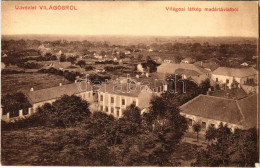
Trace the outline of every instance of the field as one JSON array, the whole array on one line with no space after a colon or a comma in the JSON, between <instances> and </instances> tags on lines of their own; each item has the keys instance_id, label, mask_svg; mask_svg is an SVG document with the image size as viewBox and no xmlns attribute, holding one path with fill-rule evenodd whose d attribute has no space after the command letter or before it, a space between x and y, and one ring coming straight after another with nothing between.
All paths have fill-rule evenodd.
<instances>
[{"instance_id":1,"label":"field","mask_svg":"<svg viewBox=\"0 0 260 168\"><path fill-rule=\"evenodd\" d=\"M35 91L36 90L57 86L59 86L59 83L66 84L70 83L68 80L63 77L51 74L31 73L23 73L19 74L2 74L1 77L1 82L2 96L7 94L8 93L14 93L20 91L25 92L27 92L33 87Z\"/></svg>"},{"instance_id":2,"label":"field","mask_svg":"<svg viewBox=\"0 0 260 168\"><path fill-rule=\"evenodd\" d=\"M77 156L81 151L77 151L77 146L69 146L73 151L72 153L68 153L67 148L63 146L69 139L73 139L73 136L68 139L68 132L80 132L80 134L84 134L84 130L77 128L69 128L65 129L61 128L34 127L25 129L9 131L2 131L1 144L2 164L5 165L60 165L64 162L66 166L65 160L68 156L73 158ZM177 146L176 152L172 156L172 160L180 163L180 166L190 166L190 163L194 161L196 155L196 151L201 147L196 145L195 145L184 142ZM79 165L87 165L84 160L84 158L76 158ZM64 158L64 152L67 153L67 157Z\"/></svg>"}]
</instances>

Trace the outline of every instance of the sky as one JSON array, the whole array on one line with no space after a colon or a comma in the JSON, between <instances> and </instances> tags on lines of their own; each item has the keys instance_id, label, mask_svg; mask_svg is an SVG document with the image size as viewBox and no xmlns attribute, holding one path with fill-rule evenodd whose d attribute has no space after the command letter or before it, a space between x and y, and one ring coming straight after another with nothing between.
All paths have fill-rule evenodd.
<instances>
[{"instance_id":1,"label":"sky","mask_svg":"<svg viewBox=\"0 0 260 168\"><path fill-rule=\"evenodd\" d=\"M79 35L131 35L176 36L235 36L258 37L258 2L240 1L202 1L198 2L192 1L118 1L74 1L68 2L56 1L25 1L21 2L17 1L2 1L2 19L1 23L2 35L23 34L56 34ZM39 5L46 5L47 9L51 5L74 5L78 10L53 11L55 10L40 10ZM202 11L207 7L238 8L238 12L210 12ZM29 6L31 5L36 6L37 10L16 10L14 6ZM185 8L184 12L167 11L166 7ZM198 7L202 9L201 12L193 11L188 11L188 7Z\"/></svg>"}]
</instances>

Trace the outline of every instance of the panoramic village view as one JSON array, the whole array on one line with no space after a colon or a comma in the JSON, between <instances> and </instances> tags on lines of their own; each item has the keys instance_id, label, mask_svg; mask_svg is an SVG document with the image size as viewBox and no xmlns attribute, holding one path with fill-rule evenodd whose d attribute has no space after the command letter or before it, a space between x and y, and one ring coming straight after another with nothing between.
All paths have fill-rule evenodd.
<instances>
[{"instance_id":1,"label":"panoramic village view","mask_svg":"<svg viewBox=\"0 0 260 168\"><path fill-rule=\"evenodd\" d=\"M259 162L258 139L258 108L257 104L258 90L258 66L257 37L220 37L200 36L110 35L43 35L35 33L31 36L29 29L27 34L13 35L3 26L4 31L9 32L1 38L1 165L61 166L177 166L216 167L220 166L243 167L253 167ZM3 25L8 22L4 20Z\"/></svg>"}]
</instances>

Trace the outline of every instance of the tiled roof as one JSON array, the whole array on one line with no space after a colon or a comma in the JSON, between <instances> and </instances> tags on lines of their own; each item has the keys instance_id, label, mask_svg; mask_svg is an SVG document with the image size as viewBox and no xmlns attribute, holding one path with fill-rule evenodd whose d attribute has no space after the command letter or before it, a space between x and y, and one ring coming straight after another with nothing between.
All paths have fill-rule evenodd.
<instances>
[{"instance_id":1,"label":"tiled roof","mask_svg":"<svg viewBox=\"0 0 260 168\"><path fill-rule=\"evenodd\" d=\"M257 101L257 94L254 94L242 99L241 99L237 101L243 114L245 118L243 124L245 127L246 128L257 127L258 116Z\"/></svg>"},{"instance_id":2,"label":"tiled roof","mask_svg":"<svg viewBox=\"0 0 260 168\"><path fill-rule=\"evenodd\" d=\"M197 76L201 74L194 70L185 69L179 68L177 69L176 69L175 73L178 74L183 74L187 76Z\"/></svg>"},{"instance_id":3,"label":"tiled roof","mask_svg":"<svg viewBox=\"0 0 260 168\"><path fill-rule=\"evenodd\" d=\"M120 82L118 81L114 83L114 82L103 83L101 88L100 89L101 92L105 92L113 94L129 96L134 97L138 97L145 85L149 87L147 89L152 91L153 88L161 86L164 84L168 84L166 82L162 83L161 79L162 80L166 79L165 74L158 73L154 73L147 77L144 75L145 76L141 76L138 78L132 77L130 78L136 82L136 83L132 82L132 84L127 85L127 79L126 77L121 79L121 81L124 80L122 83L118 83ZM156 79L160 80L161 81L156 81ZM139 82L141 83L138 84L138 81Z\"/></svg>"},{"instance_id":4,"label":"tiled roof","mask_svg":"<svg viewBox=\"0 0 260 168\"><path fill-rule=\"evenodd\" d=\"M193 115L201 117L225 122L233 124L239 124L239 123L243 118L243 117L235 100L229 99L210 96L204 95L200 95L186 103L180 107L182 113Z\"/></svg>"},{"instance_id":5,"label":"tiled roof","mask_svg":"<svg viewBox=\"0 0 260 168\"><path fill-rule=\"evenodd\" d=\"M157 67L157 72L161 73L165 73L174 74L178 68L179 69L192 70L198 72L196 73L203 74L208 73L208 71L200 67L193 64L178 64L168 63L165 63L161 64L161 65Z\"/></svg>"},{"instance_id":6,"label":"tiled roof","mask_svg":"<svg viewBox=\"0 0 260 168\"><path fill-rule=\"evenodd\" d=\"M213 70L212 74L219 75L227 76L236 77L240 77L238 78L245 77L255 75L257 74L257 72L254 68L250 67L242 68L234 68L224 67L221 67L217 68L214 72Z\"/></svg>"},{"instance_id":7,"label":"tiled roof","mask_svg":"<svg viewBox=\"0 0 260 168\"><path fill-rule=\"evenodd\" d=\"M71 95L86 91L91 89L90 85L87 86L89 86L86 90L86 82L82 82L81 84L79 83L74 83L60 86L43 89L27 92L26 94L32 104L49 100L55 99L60 97L63 95ZM81 91L80 89L81 87Z\"/></svg>"},{"instance_id":8,"label":"tiled roof","mask_svg":"<svg viewBox=\"0 0 260 168\"><path fill-rule=\"evenodd\" d=\"M211 61L207 62L203 62L203 60L201 64L201 61L197 61L199 62L195 62L194 65L201 66L199 67L210 69L212 71L216 70L219 66L219 65Z\"/></svg>"}]
</instances>

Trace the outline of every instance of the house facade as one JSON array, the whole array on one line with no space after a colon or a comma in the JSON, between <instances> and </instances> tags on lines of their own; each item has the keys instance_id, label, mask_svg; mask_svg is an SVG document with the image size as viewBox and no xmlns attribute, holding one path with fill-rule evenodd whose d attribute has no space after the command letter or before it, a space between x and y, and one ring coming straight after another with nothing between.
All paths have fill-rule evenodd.
<instances>
[{"instance_id":1,"label":"house facade","mask_svg":"<svg viewBox=\"0 0 260 168\"><path fill-rule=\"evenodd\" d=\"M220 97L216 97L207 95L200 95L191 100L180 107L180 114L187 118L189 126L189 130L192 131L192 125L199 122L202 128L202 132L205 132L211 126L218 127L220 123L227 124L233 131L237 128L242 129L246 129L257 126L257 112L256 93L255 95L251 95L242 99L238 100L229 99ZM250 108L246 107L250 105Z\"/></svg>"},{"instance_id":2,"label":"house facade","mask_svg":"<svg viewBox=\"0 0 260 168\"><path fill-rule=\"evenodd\" d=\"M254 68L250 67L246 68L232 68L224 67L220 67L213 71L211 75L211 79L220 85L226 86L229 88L233 87L232 86L232 83L236 82L238 85L238 87L241 87L241 85L244 85L257 83L257 72Z\"/></svg>"},{"instance_id":3,"label":"house facade","mask_svg":"<svg viewBox=\"0 0 260 168\"><path fill-rule=\"evenodd\" d=\"M133 81L122 80L118 83L117 84L111 83L103 84L102 88L98 93L98 106L99 110L112 115L117 118L119 118L123 116L123 112L126 108L132 104L134 104L142 110L146 110L149 107L152 96L156 95L160 95L162 92L167 90L167 84L162 82L159 82L155 83L155 79L160 79L153 75L150 76L146 75L147 76L143 76L136 78L132 78ZM160 77L162 81L163 80L161 75Z\"/></svg>"},{"instance_id":4,"label":"house facade","mask_svg":"<svg viewBox=\"0 0 260 168\"><path fill-rule=\"evenodd\" d=\"M56 100L64 95L75 95L80 97L84 100L86 100L92 102L94 99L93 95L93 91L91 90L91 86L86 84L85 82L80 83L78 82L70 84L64 85L63 86L60 82L60 86L49 88L37 90L34 90L32 87L30 91L25 94L27 97L32 106L32 110L34 111L39 107L40 107L46 103L50 103L50 104L56 101Z\"/></svg>"}]
</instances>

